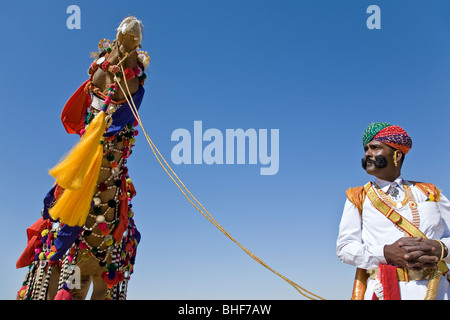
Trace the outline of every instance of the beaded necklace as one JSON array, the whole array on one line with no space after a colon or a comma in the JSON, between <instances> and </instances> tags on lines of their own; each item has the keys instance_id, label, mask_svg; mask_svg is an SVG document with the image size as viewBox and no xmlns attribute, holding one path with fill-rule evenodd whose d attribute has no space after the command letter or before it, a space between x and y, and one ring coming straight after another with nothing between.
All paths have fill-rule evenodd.
<instances>
[{"instance_id":1,"label":"beaded necklace","mask_svg":"<svg viewBox=\"0 0 450 320\"><path fill-rule=\"evenodd\" d=\"M388 202L391 207L399 209L403 207L409 202L410 198L409 199L409 194L405 192L405 196L403 200L401 201L395 201L387 194L377 185L375 185L378 192L381 198L387 202ZM403 184L403 185L406 191L406 185L404 182Z\"/></svg>"}]
</instances>

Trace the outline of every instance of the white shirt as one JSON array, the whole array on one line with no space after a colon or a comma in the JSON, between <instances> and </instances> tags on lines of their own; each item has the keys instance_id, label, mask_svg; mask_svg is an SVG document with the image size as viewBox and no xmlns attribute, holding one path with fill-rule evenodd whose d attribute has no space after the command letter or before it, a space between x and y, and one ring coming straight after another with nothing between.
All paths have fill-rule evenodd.
<instances>
[{"instance_id":1,"label":"white shirt","mask_svg":"<svg viewBox=\"0 0 450 320\"><path fill-rule=\"evenodd\" d=\"M341 261L356 267L369 270L378 267L378 265L387 263L384 256L384 246L392 243L406 235L401 231L395 225L373 206L370 200L366 197L363 204L362 217L354 204L347 199L344 208L339 228L339 233L337 241L337 255ZM439 202L429 201L424 193L410 183L406 182L411 188L412 193L417 203L420 220L419 228L428 239L437 239L442 241L450 249L450 201L441 193ZM377 178L375 182L386 194L393 183L398 190L398 196L392 199L399 202L405 197L405 191L403 187L403 179L400 175L394 182L385 181ZM411 284L428 283L427 279L419 281L400 282L400 287L408 287L411 294L401 291L402 298L409 299L422 299L425 295L421 298L417 295L421 290ZM412 212L408 205L395 210L409 221L412 222ZM441 288L444 282L440 280L440 289L445 291L441 299L448 297L448 281L445 280L446 288ZM371 284L369 278L366 296L371 299ZM443 260L450 263L450 255Z\"/></svg>"}]
</instances>

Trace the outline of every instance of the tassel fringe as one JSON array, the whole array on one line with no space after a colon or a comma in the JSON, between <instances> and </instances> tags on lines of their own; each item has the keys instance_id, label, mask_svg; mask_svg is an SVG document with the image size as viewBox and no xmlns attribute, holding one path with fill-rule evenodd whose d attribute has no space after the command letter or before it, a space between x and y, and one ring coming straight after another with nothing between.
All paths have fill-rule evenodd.
<instances>
[{"instance_id":1,"label":"tassel fringe","mask_svg":"<svg viewBox=\"0 0 450 320\"><path fill-rule=\"evenodd\" d=\"M103 145L98 144L94 158L90 165L84 180L82 182L83 188L76 190L71 190L65 189L61 197L52 208L49 209L50 216L55 220L59 219L59 221L70 226L83 226L91 206L92 197L94 193L101 166L103 155Z\"/></svg>"},{"instance_id":2,"label":"tassel fringe","mask_svg":"<svg viewBox=\"0 0 450 320\"><path fill-rule=\"evenodd\" d=\"M70 226L83 226L90 209L92 199L95 189L101 166L103 155L103 136L106 126L106 116L104 111L101 111L92 121L88 126L85 133L80 141L70 152L67 157L63 160L54 168L49 173L56 178L56 183L65 189L62 195L58 200L53 207L49 209L49 213L52 218Z\"/></svg>"},{"instance_id":3,"label":"tassel fringe","mask_svg":"<svg viewBox=\"0 0 450 320\"><path fill-rule=\"evenodd\" d=\"M48 172L56 179L56 183L65 190L62 195L49 211L51 218L59 221L70 226L83 226L90 209L93 195L96 187L103 157L103 136L107 127L111 125L112 121L112 117L106 114L107 109L112 97L117 89L115 84L111 84L108 89L107 97L101 110L86 128L86 130L80 141L59 164Z\"/></svg>"},{"instance_id":4,"label":"tassel fringe","mask_svg":"<svg viewBox=\"0 0 450 320\"><path fill-rule=\"evenodd\" d=\"M78 144L74 146L72 150L53 168L48 173L55 178L58 185L65 189L74 190L82 189L82 183L91 163L91 160L97 151L97 148L102 137L105 131L106 125L105 114L102 110L91 122L87 127L85 132Z\"/></svg>"}]
</instances>

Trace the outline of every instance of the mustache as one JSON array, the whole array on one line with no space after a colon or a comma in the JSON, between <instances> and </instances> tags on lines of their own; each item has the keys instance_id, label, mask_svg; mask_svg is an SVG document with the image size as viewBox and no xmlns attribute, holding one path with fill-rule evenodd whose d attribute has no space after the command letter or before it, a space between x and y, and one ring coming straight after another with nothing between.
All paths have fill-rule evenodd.
<instances>
[{"instance_id":1,"label":"mustache","mask_svg":"<svg viewBox=\"0 0 450 320\"><path fill-rule=\"evenodd\" d=\"M388 163L386 157L382 156L383 155L378 155L373 159L368 157L364 157L362 160L362 166L364 170L366 170L367 164L370 163L374 164L377 168L384 168L386 167Z\"/></svg>"}]
</instances>

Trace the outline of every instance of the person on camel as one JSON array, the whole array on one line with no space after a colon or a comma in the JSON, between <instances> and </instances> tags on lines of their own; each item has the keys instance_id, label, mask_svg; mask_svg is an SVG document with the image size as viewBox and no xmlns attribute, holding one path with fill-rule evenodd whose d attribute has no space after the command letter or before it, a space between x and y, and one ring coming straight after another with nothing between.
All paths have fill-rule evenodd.
<instances>
[{"instance_id":1,"label":"person on camel","mask_svg":"<svg viewBox=\"0 0 450 320\"><path fill-rule=\"evenodd\" d=\"M365 155L362 161L362 168L370 175L374 176L375 180L359 187L351 188L346 191L347 196L339 227L337 242L337 255L342 262L357 267L352 296L353 300L421 300L425 299L448 300L450 292L448 273L446 262L450 262L448 251L450 244L450 202L433 184L404 180L401 171L405 156L412 147L412 139L402 127L382 122L369 124L362 137Z\"/></svg>"}]
</instances>

